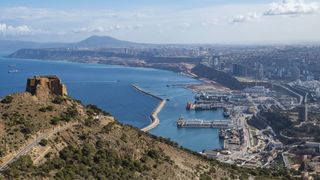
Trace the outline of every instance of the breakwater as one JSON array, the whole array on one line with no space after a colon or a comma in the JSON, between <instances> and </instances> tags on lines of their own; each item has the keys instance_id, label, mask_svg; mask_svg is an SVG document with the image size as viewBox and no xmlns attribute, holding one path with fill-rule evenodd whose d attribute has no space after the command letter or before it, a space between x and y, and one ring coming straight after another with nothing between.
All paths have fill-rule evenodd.
<instances>
[{"instance_id":1,"label":"breakwater","mask_svg":"<svg viewBox=\"0 0 320 180\"><path fill-rule=\"evenodd\" d=\"M162 98L144 90L138 86L134 84L132 84L132 87L138 91L147 95L155 98L159 100L160 100L160 102L156 108L153 111L150 116L152 123L145 127L140 130L146 132L158 126L160 122L160 119L158 118L158 114L162 109L165 105L166 104L166 100Z\"/></svg>"}]
</instances>

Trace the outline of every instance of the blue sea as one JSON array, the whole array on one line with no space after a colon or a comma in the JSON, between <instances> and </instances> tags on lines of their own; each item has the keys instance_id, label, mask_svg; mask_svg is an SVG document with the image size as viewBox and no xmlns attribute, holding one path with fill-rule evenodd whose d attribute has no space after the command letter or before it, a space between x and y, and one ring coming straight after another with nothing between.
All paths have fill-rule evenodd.
<instances>
[{"instance_id":1,"label":"blue sea","mask_svg":"<svg viewBox=\"0 0 320 180\"><path fill-rule=\"evenodd\" d=\"M160 124L158 127L150 131L151 134L168 138L176 142L185 147L198 152L204 149L212 149L221 148L222 144L219 139L218 134L218 129L179 129L176 125L176 120L181 116L188 118L200 118L210 120L223 118L223 114L222 110L214 111L187 111L185 108L186 102L194 100L194 94L189 90L180 85L200 83L199 81L180 74L169 71L153 69L127 67L110 65L94 64L73 63L64 61L60 61L9 59L0 57L0 96L4 96L16 92L23 92L25 89L26 79L35 75L58 75L67 86L68 92L70 96L80 100L85 104L94 104L111 113L121 122L127 124L140 128L144 127L150 123L150 115L154 108L158 105L159 101L152 97L141 93L132 88L131 84L134 83L138 85L143 89L161 97L169 100L165 106L159 114ZM13 69L18 69L18 73L7 73Z\"/></svg>"}]
</instances>

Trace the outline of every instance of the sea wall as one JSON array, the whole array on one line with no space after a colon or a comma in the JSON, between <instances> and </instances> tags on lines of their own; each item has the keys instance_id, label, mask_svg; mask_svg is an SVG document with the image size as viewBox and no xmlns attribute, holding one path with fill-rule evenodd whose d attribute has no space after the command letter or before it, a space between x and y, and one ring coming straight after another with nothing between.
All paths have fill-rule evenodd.
<instances>
[{"instance_id":1,"label":"sea wall","mask_svg":"<svg viewBox=\"0 0 320 180\"><path fill-rule=\"evenodd\" d=\"M160 113L160 112L165 105L167 100L153 94L144 90L138 86L134 84L132 84L132 87L138 91L152 97L153 97L157 99L161 101L160 102L158 105L153 111L150 116L152 123L145 127L140 130L146 132L151 130L158 126L160 123L160 119L158 117L158 113Z\"/></svg>"}]
</instances>

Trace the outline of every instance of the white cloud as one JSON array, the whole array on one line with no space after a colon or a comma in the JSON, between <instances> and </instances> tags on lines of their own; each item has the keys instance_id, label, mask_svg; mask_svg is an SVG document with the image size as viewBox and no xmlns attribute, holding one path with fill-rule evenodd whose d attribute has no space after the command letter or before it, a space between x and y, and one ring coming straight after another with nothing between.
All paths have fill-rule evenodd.
<instances>
[{"instance_id":1,"label":"white cloud","mask_svg":"<svg viewBox=\"0 0 320 180\"><path fill-rule=\"evenodd\" d=\"M240 23L249 22L257 19L260 18L260 17L261 16L256 13L249 13L245 15L239 15L231 19L230 19L229 23L233 24L238 23Z\"/></svg>"},{"instance_id":2,"label":"white cloud","mask_svg":"<svg viewBox=\"0 0 320 180\"><path fill-rule=\"evenodd\" d=\"M0 34L5 35L23 35L32 33L32 31L29 27L25 25L17 26L13 26L5 24L0 24Z\"/></svg>"},{"instance_id":3,"label":"white cloud","mask_svg":"<svg viewBox=\"0 0 320 180\"><path fill-rule=\"evenodd\" d=\"M270 8L266 10L262 11L260 11L260 13L253 12L244 15L242 14L235 17L229 20L229 23L232 24L250 22L257 19L268 16L289 15L303 15L316 13L319 9L319 3L311 2L307 2L303 0L280 0L282 1L272 3Z\"/></svg>"},{"instance_id":4,"label":"white cloud","mask_svg":"<svg viewBox=\"0 0 320 180\"><path fill-rule=\"evenodd\" d=\"M5 23L0 23L0 35L5 36L16 36L33 35L41 35L53 34L49 31L40 29L35 29L30 27L26 25L19 25L15 26L13 25L9 25ZM56 34L55 32L54 34Z\"/></svg>"},{"instance_id":5,"label":"white cloud","mask_svg":"<svg viewBox=\"0 0 320 180\"><path fill-rule=\"evenodd\" d=\"M265 16L284 15L297 15L308 14L312 14L318 11L319 9L319 3L311 2L307 2L303 0L282 0L282 1L274 3L271 4L271 8L265 12L264 13Z\"/></svg>"},{"instance_id":6,"label":"white cloud","mask_svg":"<svg viewBox=\"0 0 320 180\"><path fill-rule=\"evenodd\" d=\"M185 8L167 7L163 8L151 7L138 8L129 10L125 9L108 9L103 8L89 9L76 7L68 9L64 8L53 8L13 7L0 7L0 39L4 34L13 40L13 34L25 34L25 36L19 36L17 39L29 38L44 41L60 40L65 41L75 41L93 34L114 36L123 39L135 41L158 43L208 42L263 41L276 40L319 39L320 24L318 22L320 15L318 9L320 0L306 0L302 1L294 0L289 1L277 0L268 0L276 3L271 4L267 3L236 3L218 4L213 6ZM269 31L270 27L279 29L282 25L282 32L273 32ZM249 23L245 25L236 27L231 24ZM305 15L299 17L297 13ZM278 18L282 15L285 18Z\"/></svg>"}]
</instances>

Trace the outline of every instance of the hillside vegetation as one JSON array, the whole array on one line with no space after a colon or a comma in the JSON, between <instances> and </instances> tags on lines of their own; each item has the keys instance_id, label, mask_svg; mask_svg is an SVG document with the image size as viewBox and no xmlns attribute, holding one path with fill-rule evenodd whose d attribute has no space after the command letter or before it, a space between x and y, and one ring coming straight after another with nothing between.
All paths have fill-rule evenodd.
<instances>
[{"instance_id":1,"label":"hillside vegetation","mask_svg":"<svg viewBox=\"0 0 320 180\"><path fill-rule=\"evenodd\" d=\"M3 98L0 104L0 164L4 164L8 159L16 157L0 175L4 179L246 179L250 178L261 179L287 179L291 177L285 172L280 172L263 169L246 169L231 165L223 164L213 160L208 160L197 153L184 149L170 140L148 134L129 126L120 124L109 114L92 105L85 106L69 97L53 96L39 99L28 93L19 93ZM24 154L17 156L16 152L32 145L31 150L26 149ZM32 141L38 142L33 146Z\"/></svg>"}]
</instances>

